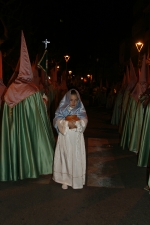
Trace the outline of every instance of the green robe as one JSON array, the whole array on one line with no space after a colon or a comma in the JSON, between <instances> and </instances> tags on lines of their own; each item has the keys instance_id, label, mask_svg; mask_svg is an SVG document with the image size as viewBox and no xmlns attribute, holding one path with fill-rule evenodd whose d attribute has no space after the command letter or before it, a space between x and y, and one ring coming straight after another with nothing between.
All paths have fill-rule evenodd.
<instances>
[{"instance_id":1,"label":"green robe","mask_svg":"<svg viewBox=\"0 0 150 225\"><path fill-rule=\"evenodd\" d=\"M6 181L22 179L29 178L36 178L42 174L52 174L53 158L54 148L55 142L54 137L49 119L47 115L46 108L41 96L40 92L37 92L16 105L14 108L10 108L5 102L4 105L2 119L2 125L0 139L0 181Z\"/></svg>"},{"instance_id":2,"label":"green robe","mask_svg":"<svg viewBox=\"0 0 150 225\"><path fill-rule=\"evenodd\" d=\"M112 119L111 120L111 124L116 125L118 126L119 124L121 112L121 107L122 103L123 93L121 92L119 92L116 98L114 107L113 112Z\"/></svg>"},{"instance_id":3,"label":"green robe","mask_svg":"<svg viewBox=\"0 0 150 225\"><path fill-rule=\"evenodd\" d=\"M130 93L127 89L124 94L122 102L121 113L119 127L119 133L122 133L123 123L124 125L124 120L126 113L127 107L128 109L128 104Z\"/></svg>"},{"instance_id":4,"label":"green robe","mask_svg":"<svg viewBox=\"0 0 150 225\"><path fill-rule=\"evenodd\" d=\"M145 167L150 166L150 103L149 103L146 108L145 114L144 118L143 123L141 134L140 142L139 147L139 153L138 162L138 166Z\"/></svg>"},{"instance_id":5,"label":"green robe","mask_svg":"<svg viewBox=\"0 0 150 225\"><path fill-rule=\"evenodd\" d=\"M123 149L129 148L129 145L132 132L134 122L135 118L136 109L137 107L137 103L133 97L131 96L130 96L128 104L128 107L126 113L123 129L122 130L121 142L120 146L121 145Z\"/></svg>"},{"instance_id":6,"label":"green robe","mask_svg":"<svg viewBox=\"0 0 150 225\"><path fill-rule=\"evenodd\" d=\"M143 106L141 101L139 101L138 104L135 115L135 119L134 121L132 133L129 146L129 150L136 153L138 152L138 148L140 141L141 132L142 128L144 115L144 111Z\"/></svg>"}]
</instances>

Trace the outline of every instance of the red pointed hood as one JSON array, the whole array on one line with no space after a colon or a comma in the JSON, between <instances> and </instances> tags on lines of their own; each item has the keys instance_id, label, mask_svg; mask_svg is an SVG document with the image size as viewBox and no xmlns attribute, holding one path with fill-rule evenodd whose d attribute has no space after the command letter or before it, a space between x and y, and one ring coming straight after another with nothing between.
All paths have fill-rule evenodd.
<instances>
[{"instance_id":1,"label":"red pointed hood","mask_svg":"<svg viewBox=\"0 0 150 225\"><path fill-rule=\"evenodd\" d=\"M20 60L20 66L19 70L18 79L22 79L28 81L34 80L33 79L33 75L30 61L28 52L27 48L26 43L23 32L22 31L21 41L21 45Z\"/></svg>"},{"instance_id":2,"label":"red pointed hood","mask_svg":"<svg viewBox=\"0 0 150 225\"><path fill-rule=\"evenodd\" d=\"M146 76L146 56L144 55L142 63L142 67L139 75L139 80L131 94L132 97L138 102L140 95L142 95L146 90L148 86L148 84Z\"/></svg>"},{"instance_id":3,"label":"red pointed hood","mask_svg":"<svg viewBox=\"0 0 150 225\"><path fill-rule=\"evenodd\" d=\"M134 67L132 62L130 58L130 80L128 85L127 90L132 91L134 87L137 82L137 79Z\"/></svg>"},{"instance_id":4,"label":"red pointed hood","mask_svg":"<svg viewBox=\"0 0 150 225\"><path fill-rule=\"evenodd\" d=\"M16 105L22 101L26 98L32 95L38 91L39 91L38 87L33 83L33 75L29 57L27 48L24 36L22 31L21 42L21 46L20 61L20 65L18 77L15 80L9 87L4 97L6 103L12 108Z\"/></svg>"}]
</instances>

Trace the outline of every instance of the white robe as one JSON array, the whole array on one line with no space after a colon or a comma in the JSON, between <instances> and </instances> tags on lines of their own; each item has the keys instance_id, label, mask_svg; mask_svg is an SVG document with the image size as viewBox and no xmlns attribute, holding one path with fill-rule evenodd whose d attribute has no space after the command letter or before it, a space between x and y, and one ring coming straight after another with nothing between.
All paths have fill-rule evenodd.
<instances>
[{"instance_id":1,"label":"white robe","mask_svg":"<svg viewBox=\"0 0 150 225\"><path fill-rule=\"evenodd\" d=\"M68 121L63 120L59 120L58 119L57 124L59 131L59 133L56 147L55 152L54 162L53 179L55 181L62 184L65 184L72 187L74 189L81 189L85 183L86 165L86 161L85 144L84 140L83 133L86 127L87 122L86 118L85 120L81 120L76 122L76 124L77 128L73 129L69 129L68 125Z\"/></svg>"}]
</instances>

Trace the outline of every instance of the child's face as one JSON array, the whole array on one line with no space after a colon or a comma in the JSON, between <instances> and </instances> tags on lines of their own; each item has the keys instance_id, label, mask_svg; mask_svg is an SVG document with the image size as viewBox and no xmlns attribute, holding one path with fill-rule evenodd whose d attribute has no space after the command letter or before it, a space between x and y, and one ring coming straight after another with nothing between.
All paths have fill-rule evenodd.
<instances>
[{"instance_id":1,"label":"child's face","mask_svg":"<svg viewBox=\"0 0 150 225\"><path fill-rule=\"evenodd\" d=\"M74 108L77 104L78 100L78 99L77 95L71 94L70 99L70 107Z\"/></svg>"}]
</instances>

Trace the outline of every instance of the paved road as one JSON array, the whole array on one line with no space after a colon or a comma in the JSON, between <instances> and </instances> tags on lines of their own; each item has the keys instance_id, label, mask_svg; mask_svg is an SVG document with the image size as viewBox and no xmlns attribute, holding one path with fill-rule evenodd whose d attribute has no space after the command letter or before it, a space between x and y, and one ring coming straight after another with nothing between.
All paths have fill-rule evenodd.
<instances>
[{"instance_id":1,"label":"paved road","mask_svg":"<svg viewBox=\"0 0 150 225\"><path fill-rule=\"evenodd\" d=\"M136 166L136 155L127 151L123 151L119 146L119 136L116 127L110 125L110 120L111 112L103 108L88 108L89 123L85 133L85 137L87 152L87 183L83 190L74 190L70 188L67 190L62 190L60 185L49 179L31 180L27 180L15 182L0 182L0 224L7 225L57 225L61 224L68 225L150 225L150 197L149 193L143 190L146 182L146 173L145 168L140 168Z\"/></svg>"}]
</instances>

